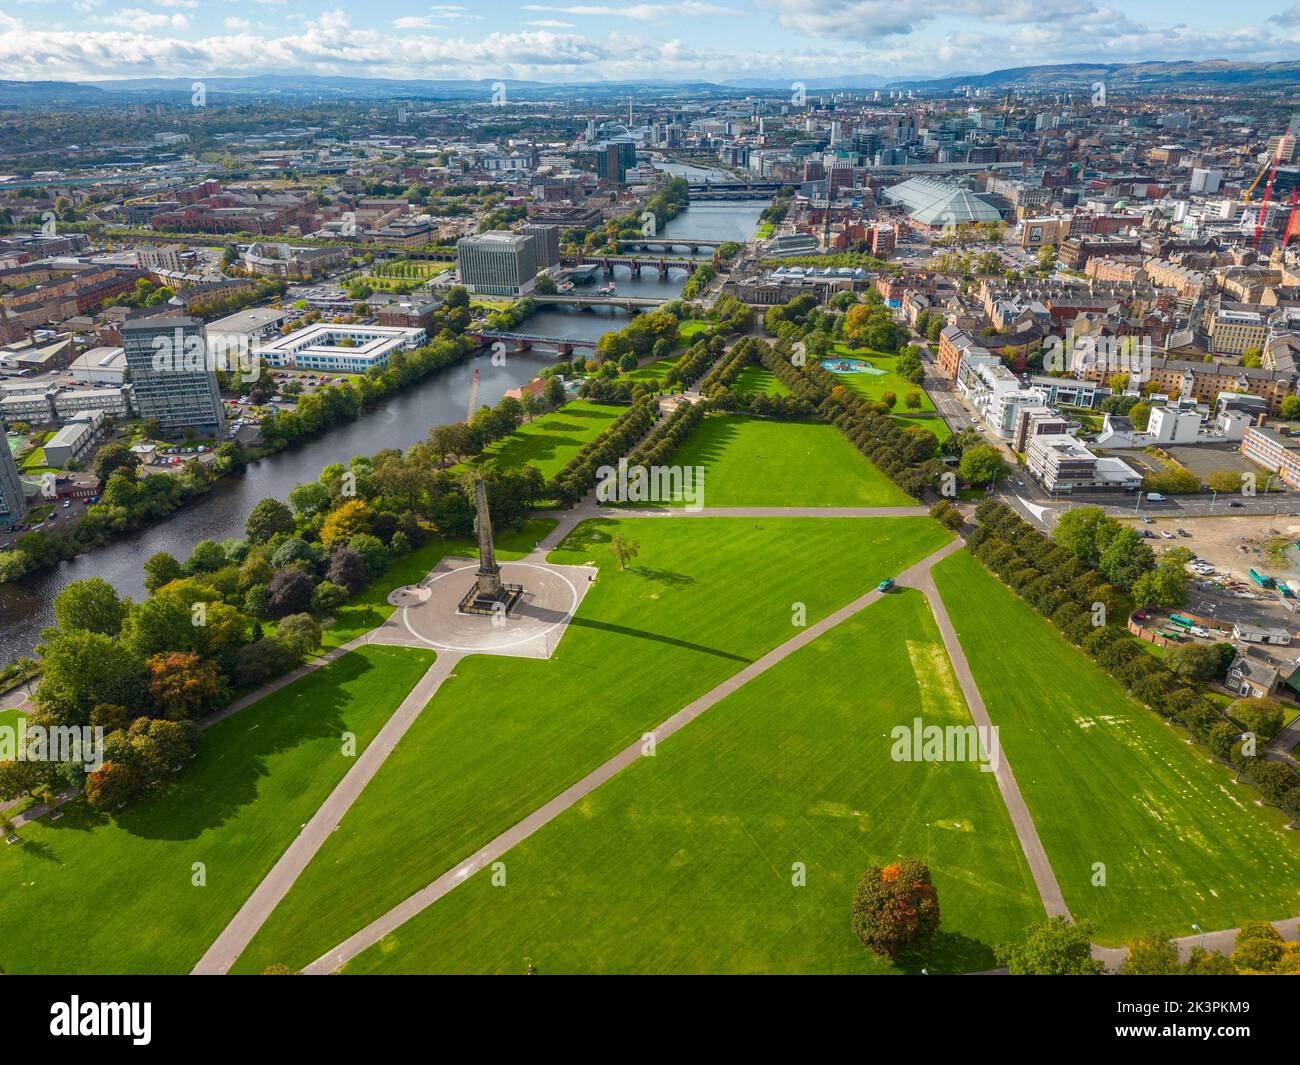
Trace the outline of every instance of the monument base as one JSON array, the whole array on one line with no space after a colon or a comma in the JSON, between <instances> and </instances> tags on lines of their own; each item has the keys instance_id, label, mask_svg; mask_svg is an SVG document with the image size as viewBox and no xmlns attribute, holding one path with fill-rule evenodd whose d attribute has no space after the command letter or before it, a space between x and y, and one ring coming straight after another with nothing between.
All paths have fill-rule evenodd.
<instances>
[{"instance_id":1,"label":"monument base","mask_svg":"<svg viewBox=\"0 0 1300 1065\"><path fill-rule=\"evenodd\" d=\"M483 592L477 580L469 589L458 605L458 613L488 615L503 614L507 616L523 595L524 590L522 585L512 584L499 584L499 591L495 594Z\"/></svg>"}]
</instances>

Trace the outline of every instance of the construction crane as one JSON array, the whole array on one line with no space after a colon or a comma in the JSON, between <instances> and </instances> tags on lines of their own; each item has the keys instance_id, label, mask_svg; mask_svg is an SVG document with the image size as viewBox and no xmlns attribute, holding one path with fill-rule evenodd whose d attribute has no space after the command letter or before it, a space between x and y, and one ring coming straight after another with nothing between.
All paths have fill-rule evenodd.
<instances>
[{"instance_id":1,"label":"construction crane","mask_svg":"<svg viewBox=\"0 0 1300 1065\"><path fill-rule=\"evenodd\" d=\"M1274 184L1281 155L1281 146L1272 164L1264 194L1259 207L1252 247L1257 249L1259 244L1268 206L1271 201Z\"/></svg>"},{"instance_id":2,"label":"construction crane","mask_svg":"<svg viewBox=\"0 0 1300 1065\"><path fill-rule=\"evenodd\" d=\"M466 424L472 423L476 408L479 385L479 370L476 366L470 390L467 412Z\"/></svg>"}]
</instances>

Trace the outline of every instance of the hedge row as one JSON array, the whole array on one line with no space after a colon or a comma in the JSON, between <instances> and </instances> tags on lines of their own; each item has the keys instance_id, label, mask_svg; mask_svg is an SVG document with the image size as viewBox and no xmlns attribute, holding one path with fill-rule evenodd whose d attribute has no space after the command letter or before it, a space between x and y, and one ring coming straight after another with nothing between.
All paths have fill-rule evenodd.
<instances>
[{"instance_id":1,"label":"hedge row","mask_svg":"<svg viewBox=\"0 0 1300 1065\"><path fill-rule=\"evenodd\" d=\"M678 385L689 386L699 379L724 350L724 340L720 337L715 337L706 342L700 341L690 347L675 366L665 375L664 386L665 390L672 390Z\"/></svg>"},{"instance_id":2,"label":"hedge row","mask_svg":"<svg viewBox=\"0 0 1300 1065\"><path fill-rule=\"evenodd\" d=\"M644 397L636 402L613 423L580 449L577 453L554 478L550 490L560 502L572 504L578 501L596 484L598 467L614 464L631 450L659 418L658 401L653 397Z\"/></svg>"},{"instance_id":3,"label":"hedge row","mask_svg":"<svg viewBox=\"0 0 1300 1065\"><path fill-rule=\"evenodd\" d=\"M628 456L629 465L649 467L663 463L696 430L710 404L703 402L692 403L682 402L667 417L654 426L646 437Z\"/></svg>"}]
</instances>

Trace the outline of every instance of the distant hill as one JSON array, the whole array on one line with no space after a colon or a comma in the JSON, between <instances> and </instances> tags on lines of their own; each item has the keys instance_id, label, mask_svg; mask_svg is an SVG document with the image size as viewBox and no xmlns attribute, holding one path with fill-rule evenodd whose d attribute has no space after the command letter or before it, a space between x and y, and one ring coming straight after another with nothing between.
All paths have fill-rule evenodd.
<instances>
[{"instance_id":1,"label":"distant hill","mask_svg":"<svg viewBox=\"0 0 1300 1065\"><path fill-rule=\"evenodd\" d=\"M1109 90L1209 87L1279 87L1300 85L1300 61L1265 63L1211 60L1202 62L1086 63L1039 65L1001 69L982 74L956 73L937 78L889 79L870 73L829 77L743 78L719 83L707 80L679 82L651 79L623 82L585 82L562 84L510 79L392 79L302 74L269 74L246 77L209 76L99 80L85 82L0 80L0 107L110 104L120 102L174 102L189 98L194 80L202 80L210 97L234 96L247 99L316 100L471 99L488 97L500 80L509 95L555 100L607 99L612 96L669 97L694 93L728 95L740 91L784 94L798 80L810 91L897 89L944 91L965 86L989 89L1078 90L1104 80Z\"/></svg>"},{"instance_id":2,"label":"distant hill","mask_svg":"<svg viewBox=\"0 0 1300 1065\"><path fill-rule=\"evenodd\" d=\"M1109 89L1142 89L1226 85L1246 87L1300 84L1300 62L1252 63L1222 60L1198 62L1179 61L1124 64L1084 63L1029 66L997 70L981 75L954 75L933 79L891 81L886 87L932 90L945 90L967 85L982 88L1022 88L1043 89L1090 86L1094 81L1104 81Z\"/></svg>"}]
</instances>

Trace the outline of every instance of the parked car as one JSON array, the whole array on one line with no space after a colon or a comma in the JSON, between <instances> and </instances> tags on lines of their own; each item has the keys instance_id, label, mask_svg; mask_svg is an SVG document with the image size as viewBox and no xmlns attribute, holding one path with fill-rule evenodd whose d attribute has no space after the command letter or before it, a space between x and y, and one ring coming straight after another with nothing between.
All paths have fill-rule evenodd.
<instances>
[{"instance_id":1,"label":"parked car","mask_svg":"<svg viewBox=\"0 0 1300 1065\"><path fill-rule=\"evenodd\" d=\"M1228 506L1230 508L1240 508L1244 505L1239 501L1229 501Z\"/></svg>"}]
</instances>

